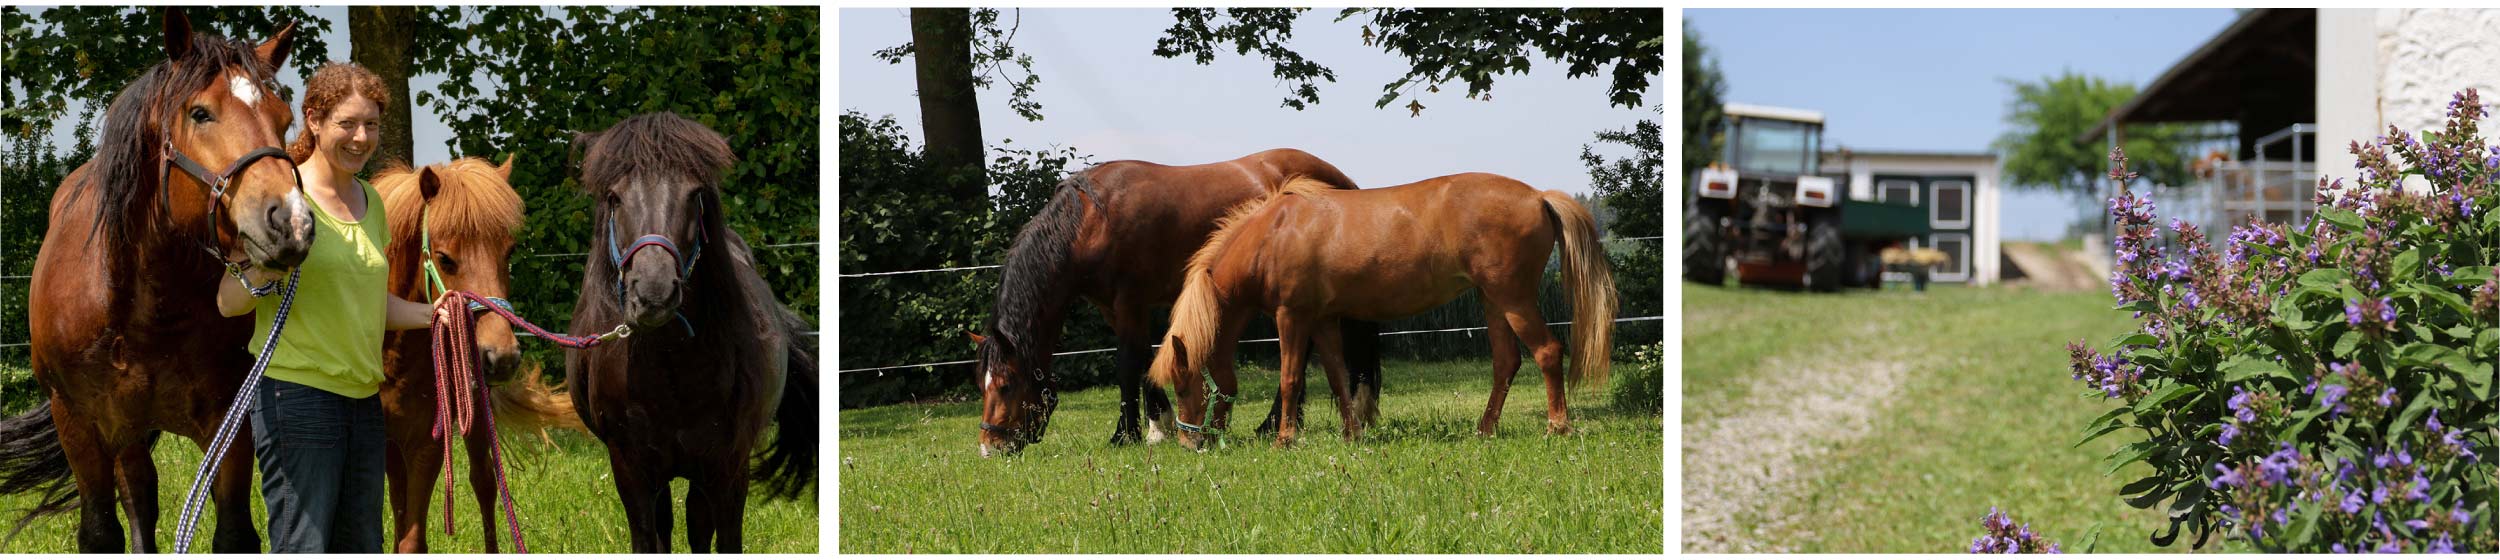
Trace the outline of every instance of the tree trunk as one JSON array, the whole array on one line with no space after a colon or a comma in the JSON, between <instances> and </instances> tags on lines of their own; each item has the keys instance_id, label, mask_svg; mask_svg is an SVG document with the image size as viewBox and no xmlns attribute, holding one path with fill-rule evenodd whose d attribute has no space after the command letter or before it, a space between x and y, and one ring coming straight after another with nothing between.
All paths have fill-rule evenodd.
<instances>
[{"instance_id":1,"label":"tree trunk","mask_svg":"<svg viewBox=\"0 0 2500 560\"><path fill-rule=\"evenodd\" d=\"M985 145L982 140L971 58L971 10L962 8L914 8L910 11L917 82L925 145L924 156L940 177L952 177L948 194L959 203L978 204L986 200Z\"/></svg>"},{"instance_id":2,"label":"tree trunk","mask_svg":"<svg viewBox=\"0 0 2500 560\"><path fill-rule=\"evenodd\" d=\"M392 162L413 166L412 98L409 84L412 62L412 49L417 15L415 6L350 6L348 10L352 61L377 75L386 85L391 101L383 110L381 137L374 160L387 166Z\"/></svg>"}]
</instances>

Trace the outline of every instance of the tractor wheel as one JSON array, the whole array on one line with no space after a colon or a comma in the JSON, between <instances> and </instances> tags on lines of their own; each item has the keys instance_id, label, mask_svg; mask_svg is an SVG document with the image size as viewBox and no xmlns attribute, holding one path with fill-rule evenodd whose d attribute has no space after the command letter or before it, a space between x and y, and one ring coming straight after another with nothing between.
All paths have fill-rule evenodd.
<instances>
[{"instance_id":1,"label":"tractor wheel","mask_svg":"<svg viewBox=\"0 0 2500 560\"><path fill-rule=\"evenodd\" d=\"M1814 291L1837 291L1841 286L1841 280L1846 263L1846 246L1841 239L1836 220L1819 219L1812 221L1807 236L1807 288Z\"/></svg>"},{"instance_id":2,"label":"tractor wheel","mask_svg":"<svg viewBox=\"0 0 2500 560\"><path fill-rule=\"evenodd\" d=\"M1684 277L1692 282L1714 286L1724 285L1726 272L1725 263L1726 248L1717 212L1708 201L1696 200L1687 206L1684 218L1683 257Z\"/></svg>"}]
</instances>

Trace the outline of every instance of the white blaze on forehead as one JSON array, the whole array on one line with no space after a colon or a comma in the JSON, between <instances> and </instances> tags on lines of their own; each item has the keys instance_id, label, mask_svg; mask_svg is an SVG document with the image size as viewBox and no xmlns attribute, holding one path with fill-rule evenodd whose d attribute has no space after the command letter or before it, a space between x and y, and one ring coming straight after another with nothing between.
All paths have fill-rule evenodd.
<instances>
[{"instance_id":1,"label":"white blaze on forehead","mask_svg":"<svg viewBox=\"0 0 2500 560\"><path fill-rule=\"evenodd\" d=\"M259 97L259 91L250 80L242 76L232 76L228 82L231 94L248 106L256 108Z\"/></svg>"}]
</instances>

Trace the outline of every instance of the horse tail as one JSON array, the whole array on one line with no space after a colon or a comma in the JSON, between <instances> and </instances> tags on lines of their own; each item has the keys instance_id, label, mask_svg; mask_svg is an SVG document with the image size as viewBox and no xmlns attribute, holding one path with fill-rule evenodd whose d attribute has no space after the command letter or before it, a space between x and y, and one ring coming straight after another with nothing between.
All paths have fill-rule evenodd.
<instances>
[{"instance_id":1,"label":"horse tail","mask_svg":"<svg viewBox=\"0 0 2500 560\"><path fill-rule=\"evenodd\" d=\"M587 431L570 396L545 383L539 366L531 364L512 381L490 389L489 403L493 408L493 417L498 420L498 430L518 432L537 431L542 440L552 441L544 433L549 428Z\"/></svg>"},{"instance_id":2,"label":"horse tail","mask_svg":"<svg viewBox=\"0 0 2500 560\"><path fill-rule=\"evenodd\" d=\"M1600 245L1593 217L1585 207L1567 193L1560 191L1542 191L1540 195L1549 216L1559 231L1563 247L1563 281L1569 289L1573 310L1573 323L1570 328L1571 380L1581 384L1604 384L1610 372L1611 339L1616 309L1616 291L1604 248Z\"/></svg>"},{"instance_id":3,"label":"horse tail","mask_svg":"<svg viewBox=\"0 0 2500 560\"><path fill-rule=\"evenodd\" d=\"M759 454L758 475L755 479L764 485L766 498L796 498L817 479L819 385L817 376L818 366L814 353L813 335L799 335L814 329L802 318L784 308L780 313L785 332L791 337L785 348L787 363L784 386L775 415L776 428L774 441Z\"/></svg>"},{"instance_id":4,"label":"horse tail","mask_svg":"<svg viewBox=\"0 0 2500 560\"><path fill-rule=\"evenodd\" d=\"M33 407L15 416L0 420L0 495L38 494L40 498L24 516L20 517L5 537L0 537L0 544L9 541L38 517L68 512L78 499L69 463L59 438L49 405Z\"/></svg>"}]
</instances>

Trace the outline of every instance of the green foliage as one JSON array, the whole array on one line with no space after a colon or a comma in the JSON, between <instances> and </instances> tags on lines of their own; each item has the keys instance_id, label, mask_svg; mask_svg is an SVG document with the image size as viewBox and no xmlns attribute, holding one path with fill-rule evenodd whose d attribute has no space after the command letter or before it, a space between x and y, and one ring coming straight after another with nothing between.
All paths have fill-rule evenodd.
<instances>
[{"instance_id":1,"label":"green foliage","mask_svg":"<svg viewBox=\"0 0 2500 560\"><path fill-rule=\"evenodd\" d=\"M1349 8L1339 13L1338 21L1369 13L1369 22L1364 28L1365 43L1406 59L1412 66L1406 74L1384 86L1375 107L1387 107L1399 99L1415 97L1418 89L1437 93L1441 84L1455 81L1467 83L1469 99L1488 100L1496 75L1528 73L1534 55L1565 64L1568 78L1598 75L1601 66L1610 65L1608 99L1613 106L1637 107L1663 65L1663 10L1653 8L1463 9ZM1217 45L1229 41L1239 56L1255 51L1274 64L1272 73L1291 86L1282 106L1303 109L1319 100L1315 79L1334 82L1334 72L1286 47L1301 9L1250 9L1174 8L1175 22L1152 52L1167 59L1189 53L1199 65L1212 62ZM1405 107L1419 114L1423 107L1417 99Z\"/></svg>"},{"instance_id":2,"label":"green foliage","mask_svg":"<svg viewBox=\"0 0 2500 560\"><path fill-rule=\"evenodd\" d=\"M44 139L69 112L71 102L83 103L74 123L93 123L119 91L165 57L163 10L155 7L49 6L38 16L30 16L19 5L0 8L7 37L5 87L0 89L5 108L0 110L0 128L13 139ZM328 45L321 37L332 27L328 21L311 17L303 6L256 8L182 8L197 32L217 35L256 44L272 35L287 21L298 24L292 52L286 63L301 79L327 60ZM76 137L80 146L90 145L94 139L87 130ZM292 100L295 92L281 90L280 96Z\"/></svg>"},{"instance_id":3,"label":"green foliage","mask_svg":"<svg viewBox=\"0 0 2500 560\"><path fill-rule=\"evenodd\" d=\"M2110 472L2142 462L2155 471L2118 489L2135 508L2164 507L2171 529L2151 536L2157 545L2179 536L2183 524L2201 543L2217 532L2267 551L2491 552L2500 549L2494 425L2494 373L2500 366L2500 250L2499 157L2476 132L2482 104L2470 89L2451 104L2448 125L2416 141L2402 129L2352 147L2362 172L2354 187L2322 186L2334 199L2305 224L2242 226L2216 248L2191 226L2172 226L2179 240L2165 245L2148 202L2123 191L2110 205L2121 229L2113 288L2122 310L2139 312L2144 328L2108 341L2106 353L2072 344L2073 374L2111 408L2084 429L2084 441L2117 434L2126 445L2105 459ZM2409 175L2429 183L2426 193L2397 186ZM2129 180L2122 155L2114 179Z\"/></svg>"},{"instance_id":4,"label":"green foliage","mask_svg":"<svg viewBox=\"0 0 2500 560\"><path fill-rule=\"evenodd\" d=\"M1718 159L1724 143L1724 101L1727 85L1717 58L1703 42L1689 20L1684 22L1683 33L1684 46L1682 114L1683 146L1682 170L1678 177L1692 177L1695 171Z\"/></svg>"},{"instance_id":5,"label":"green foliage","mask_svg":"<svg viewBox=\"0 0 2500 560\"><path fill-rule=\"evenodd\" d=\"M1589 171L1590 181L1603 207L1613 210L1603 222L1606 237L1624 239L1662 236L1663 228L1663 143L1659 121L1644 119L1625 130L1606 130L1595 133L1598 143L1620 144L1634 149L1634 156L1609 161L1595 154L1592 145L1584 145L1580 158ZM1610 243L1608 254L1620 303L1618 317L1663 316L1663 238ZM1663 340L1663 330L1651 322L1618 324L1619 349Z\"/></svg>"},{"instance_id":6,"label":"green foliage","mask_svg":"<svg viewBox=\"0 0 2500 560\"><path fill-rule=\"evenodd\" d=\"M1042 121L1041 105L1031 99L1040 77L1032 71L1033 58L1015 49L1013 41L1021 22L1021 10L1017 8L1017 20L1003 31L999 24L1001 12L995 8L974 8L970 13L972 27L971 52L974 71L973 81L976 86L986 88L999 81L1008 82L1010 86L1009 107L1028 121ZM914 42L907 41L900 45L874 51L871 56L891 64L898 64L914 55ZM1024 76L1019 79L1010 74L1008 64L1013 64Z\"/></svg>"},{"instance_id":7,"label":"green foliage","mask_svg":"<svg viewBox=\"0 0 2500 560\"><path fill-rule=\"evenodd\" d=\"M2117 107L2136 96L2136 87L2070 71L2035 82L2005 81L2016 93L2007 117L2013 128L1994 141L1991 148L2005 153L2004 170L2006 183L2020 187L2047 188L2090 196L2098 174L2105 169L2107 147L2104 142L2079 143L2075 141ZM2148 178L2158 184L2184 184L2188 181L2187 150L2196 137L2183 125L2140 125L2125 127L2122 137L2126 152L2133 155Z\"/></svg>"},{"instance_id":8,"label":"green foliage","mask_svg":"<svg viewBox=\"0 0 2500 560\"><path fill-rule=\"evenodd\" d=\"M563 7L427 7L420 17L459 32L450 41L420 40L417 71L446 76L439 90L416 93L416 103L443 116L453 135L447 143L455 155L518 159L511 181L529 209L513 271L513 302L520 313L549 326L567 323L588 259L605 255L546 256L599 252L590 199L580 194L572 134L599 131L631 115L668 110L705 125L722 135L739 158L721 185L722 213L755 250L757 269L781 303L808 317L816 316L819 299L817 251L810 244L771 249L766 246L819 242L820 126L818 63L821 53L817 7ZM479 83L492 83L496 91L481 91Z\"/></svg>"},{"instance_id":9,"label":"green foliage","mask_svg":"<svg viewBox=\"0 0 2500 560\"><path fill-rule=\"evenodd\" d=\"M1665 394L1663 363L1663 341L1630 348L1628 359L1620 363L1615 371L1615 381L1610 393L1610 403L1615 409L1627 412L1659 415L1663 413L1663 401Z\"/></svg>"},{"instance_id":10,"label":"green foliage","mask_svg":"<svg viewBox=\"0 0 2500 560\"><path fill-rule=\"evenodd\" d=\"M990 164L990 178L1000 187L991 208L956 208L946 198L933 195L942 185L892 116L875 119L845 111L839 122L840 223L839 270L847 274L992 265L1001 262L1016 230L1041 209L1067 171L1087 165L1073 148L1033 150L997 149L1004 154ZM841 282L842 369L954 361L969 357L972 344L964 333L980 330L997 294L998 269L848 278ZM841 376L843 407L943 396L964 387L972 369L963 365L846 374ZM1063 347L1072 349L1110 346L1109 330L1096 313L1072 315ZM1107 378L1108 355L1063 358L1056 367L1065 381L1081 387Z\"/></svg>"}]
</instances>

